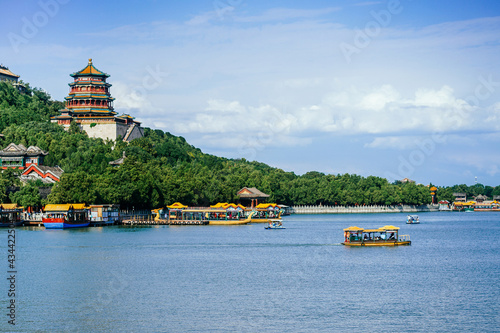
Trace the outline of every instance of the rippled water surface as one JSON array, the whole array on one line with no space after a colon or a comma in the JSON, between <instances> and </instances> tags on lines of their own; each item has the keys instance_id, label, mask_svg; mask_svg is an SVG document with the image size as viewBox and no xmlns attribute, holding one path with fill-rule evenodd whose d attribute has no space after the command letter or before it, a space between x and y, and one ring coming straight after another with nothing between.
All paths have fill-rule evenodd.
<instances>
[{"instance_id":1,"label":"rippled water surface","mask_svg":"<svg viewBox=\"0 0 500 333\"><path fill-rule=\"evenodd\" d=\"M263 224L232 226L195 226L111 227L70 230L46 230L42 228L16 228L16 327L7 324L8 284L5 278L1 282L2 331L31 332L295 332L373 331L382 332L407 331L413 332L498 331L500 324L500 213L461 213L420 213L420 225L406 225L406 214L298 215L284 217L285 230L265 230ZM379 227L388 224L400 226L400 234L411 235L412 246L369 248L350 248L342 246L343 228L355 225L361 227ZM7 276L7 229L0 229L0 240L3 244L4 276Z\"/></svg>"}]
</instances>

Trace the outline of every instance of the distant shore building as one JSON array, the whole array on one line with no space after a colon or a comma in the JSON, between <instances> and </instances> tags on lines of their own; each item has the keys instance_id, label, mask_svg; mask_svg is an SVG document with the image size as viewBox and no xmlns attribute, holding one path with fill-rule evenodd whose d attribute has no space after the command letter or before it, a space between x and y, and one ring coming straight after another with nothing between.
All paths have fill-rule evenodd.
<instances>
[{"instance_id":1,"label":"distant shore building","mask_svg":"<svg viewBox=\"0 0 500 333\"><path fill-rule=\"evenodd\" d=\"M34 146L31 146L28 148L21 144L17 145L11 142L6 148L0 150L0 167L3 169L13 168L23 170L27 168L32 165L42 165L44 156L48 155L48 152L42 150L38 147Z\"/></svg>"},{"instance_id":2,"label":"distant shore building","mask_svg":"<svg viewBox=\"0 0 500 333\"><path fill-rule=\"evenodd\" d=\"M481 194L479 195L475 197L474 197L476 202L478 203L482 203L487 200L488 200L488 197L484 195Z\"/></svg>"},{"instance_id":3,"label":"distant shore building","mask_svg":"<svg viewBox=\"0 0 500 333\"><path fill-rule=\"evenodd\" d=\"M114 110L113 103L114 99L110 93L111 84L105 82L109 75L97 69L92 63L92 59L89 59L88 65L84 69L69 75L75 79L69 84L70 88L70 92L65 101L65 108L59 111L60 115L52 117L51 121L59 124L68 129L72 121L75 121L90 137L108 139L115 141L120 138L124 141L128 142L134 139L143 137L143 130L140 122L135 121L134 118L126 114L118 116Z\"/></svg>"},{"instance_id":4,"label":"distant shore building","mask_svg":"<svg viewBox=\"0 0 500 333\"><path fill-rule=\"evenodd\" d=\"M467 202L467 200L466 193L453 193L453 195L455 198L455 202Z\"/></svg>"},{"instance_id":5,"label":"distant shore building","mask_svg":"<svg viewBox=\"0 0 500 333\"><path fill-rule=\"evenodd\" d=\"M450 202L446 200L442 200L438 202L439 206L439 209L440 211L445 210L451 210L450 206Z\"/></svg>"},{"instance_id":6,"label":"distant shore building","mask_svg":"<svg viewBox=\"0 0 500 333\"><path fill-rule=\"evenodd\" d=\"M436 191L438 190L435 186L431 186L433 187L430 187L431 196L432 202L432 204L435 204L436 202Z\"/></svg>"},{"instance_id":7,"label":"distant shore building","mask_svg":"<svg viewBox=\"0 0 500 333\"><path fill-rule=\"evenodd\" d=\"M56 167L43 166L43 162L44 156L48 155L48 152L44 151L38 147L34 146L31 146L27 148L21 144L17 145L11 142L7 147L0 151L0 168L3 170L10 168L22 170L20 177L23 181L39 179L46 183L53 183L59 181L63 171L60 167L56 166Z\"/></svg>"},{"instance_id":8,"label":"distant shore building","mask_svg":"<svg viewBox=\"0 0 500 333\"><path fill-rule=\"evenodd\" d=\"M8 67L1 65L0 66L0 81L8 82L18 89L20 92L24 93L26 92L26 88L22 83L18 82L18 80L20 76L15 74L10 71Z\"/></svg>"},{"instance_id":9,"label":"distant shore building","mask_svg":"<svg viewBox=\"0 0 500 333\"><path fill-rule=\"evenodd\" d=\"M269 196L269 195L262 192L256 188L255 187L249 188L245 187L243 188L237 192L237 194L242 202L243 205L252 207L253 208L259 204L259 201L265 201Z\"/></svg>"}]
</instances>

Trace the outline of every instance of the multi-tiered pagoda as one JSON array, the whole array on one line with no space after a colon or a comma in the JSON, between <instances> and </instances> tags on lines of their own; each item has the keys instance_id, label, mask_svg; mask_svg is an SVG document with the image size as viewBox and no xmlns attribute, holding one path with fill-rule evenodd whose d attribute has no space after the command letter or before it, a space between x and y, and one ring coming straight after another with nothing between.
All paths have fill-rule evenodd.
<instances>
[{"instance_id":1,"label":"multi-tiered pagoda","mask_svg":"<svg viewBox=\"0 0 500 333\"><path fill-rule=\"evenodd\" d=\"M125 141L129 141L143 136L143 132L139 122L135 121L133 117L126 115L116 116L113 105L114 98L111 97L110 90L111 84L105 82L109 75L97 69L92 63L92 59L89 59L88 65L80 71L69 75L75 79L70 85L70 95L66 97L65 108L61 110L59 116L52 117L52 121L68 128L73 120L91 137L116 140L120 137Z\"/></svg>"}]
</instances>

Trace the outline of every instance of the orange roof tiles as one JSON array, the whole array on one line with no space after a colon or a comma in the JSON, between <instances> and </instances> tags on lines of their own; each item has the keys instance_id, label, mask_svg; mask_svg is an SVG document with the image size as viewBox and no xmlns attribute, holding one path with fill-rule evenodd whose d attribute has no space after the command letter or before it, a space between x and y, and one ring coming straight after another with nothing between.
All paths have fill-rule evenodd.
<instances>
[{"instance_id":1,"label":"orange roof tiles","mask_svg":"<svg viewBox=\"0 0 500 333\"><path fill-rule=\"evenodd\" d=\"M88 64L85 68L78 72L71 74L71 76L88 75L94 75L105 76L109 76L109 75L103 72L96 69L92 63L92 59L89 59L89 63Z\"/></svg>"}]
</instances>

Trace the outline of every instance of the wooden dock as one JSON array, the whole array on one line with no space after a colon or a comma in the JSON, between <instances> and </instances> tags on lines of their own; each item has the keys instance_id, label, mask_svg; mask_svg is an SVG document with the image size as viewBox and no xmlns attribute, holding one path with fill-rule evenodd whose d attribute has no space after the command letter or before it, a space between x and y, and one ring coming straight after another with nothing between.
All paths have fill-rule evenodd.
<instances>
[{"instance_id":1,"label":"wooden dock","mask_svg":"<svg viewBox=\"0 0 500 333\"><path fill-rule=\"evenodd\" d=\"M208 225L210 221L204 220L171 220L163 219L155 221L154 219L126 219L128 220L124 220L120 223L123 225Z\"/></svg>"}]
</instances>

